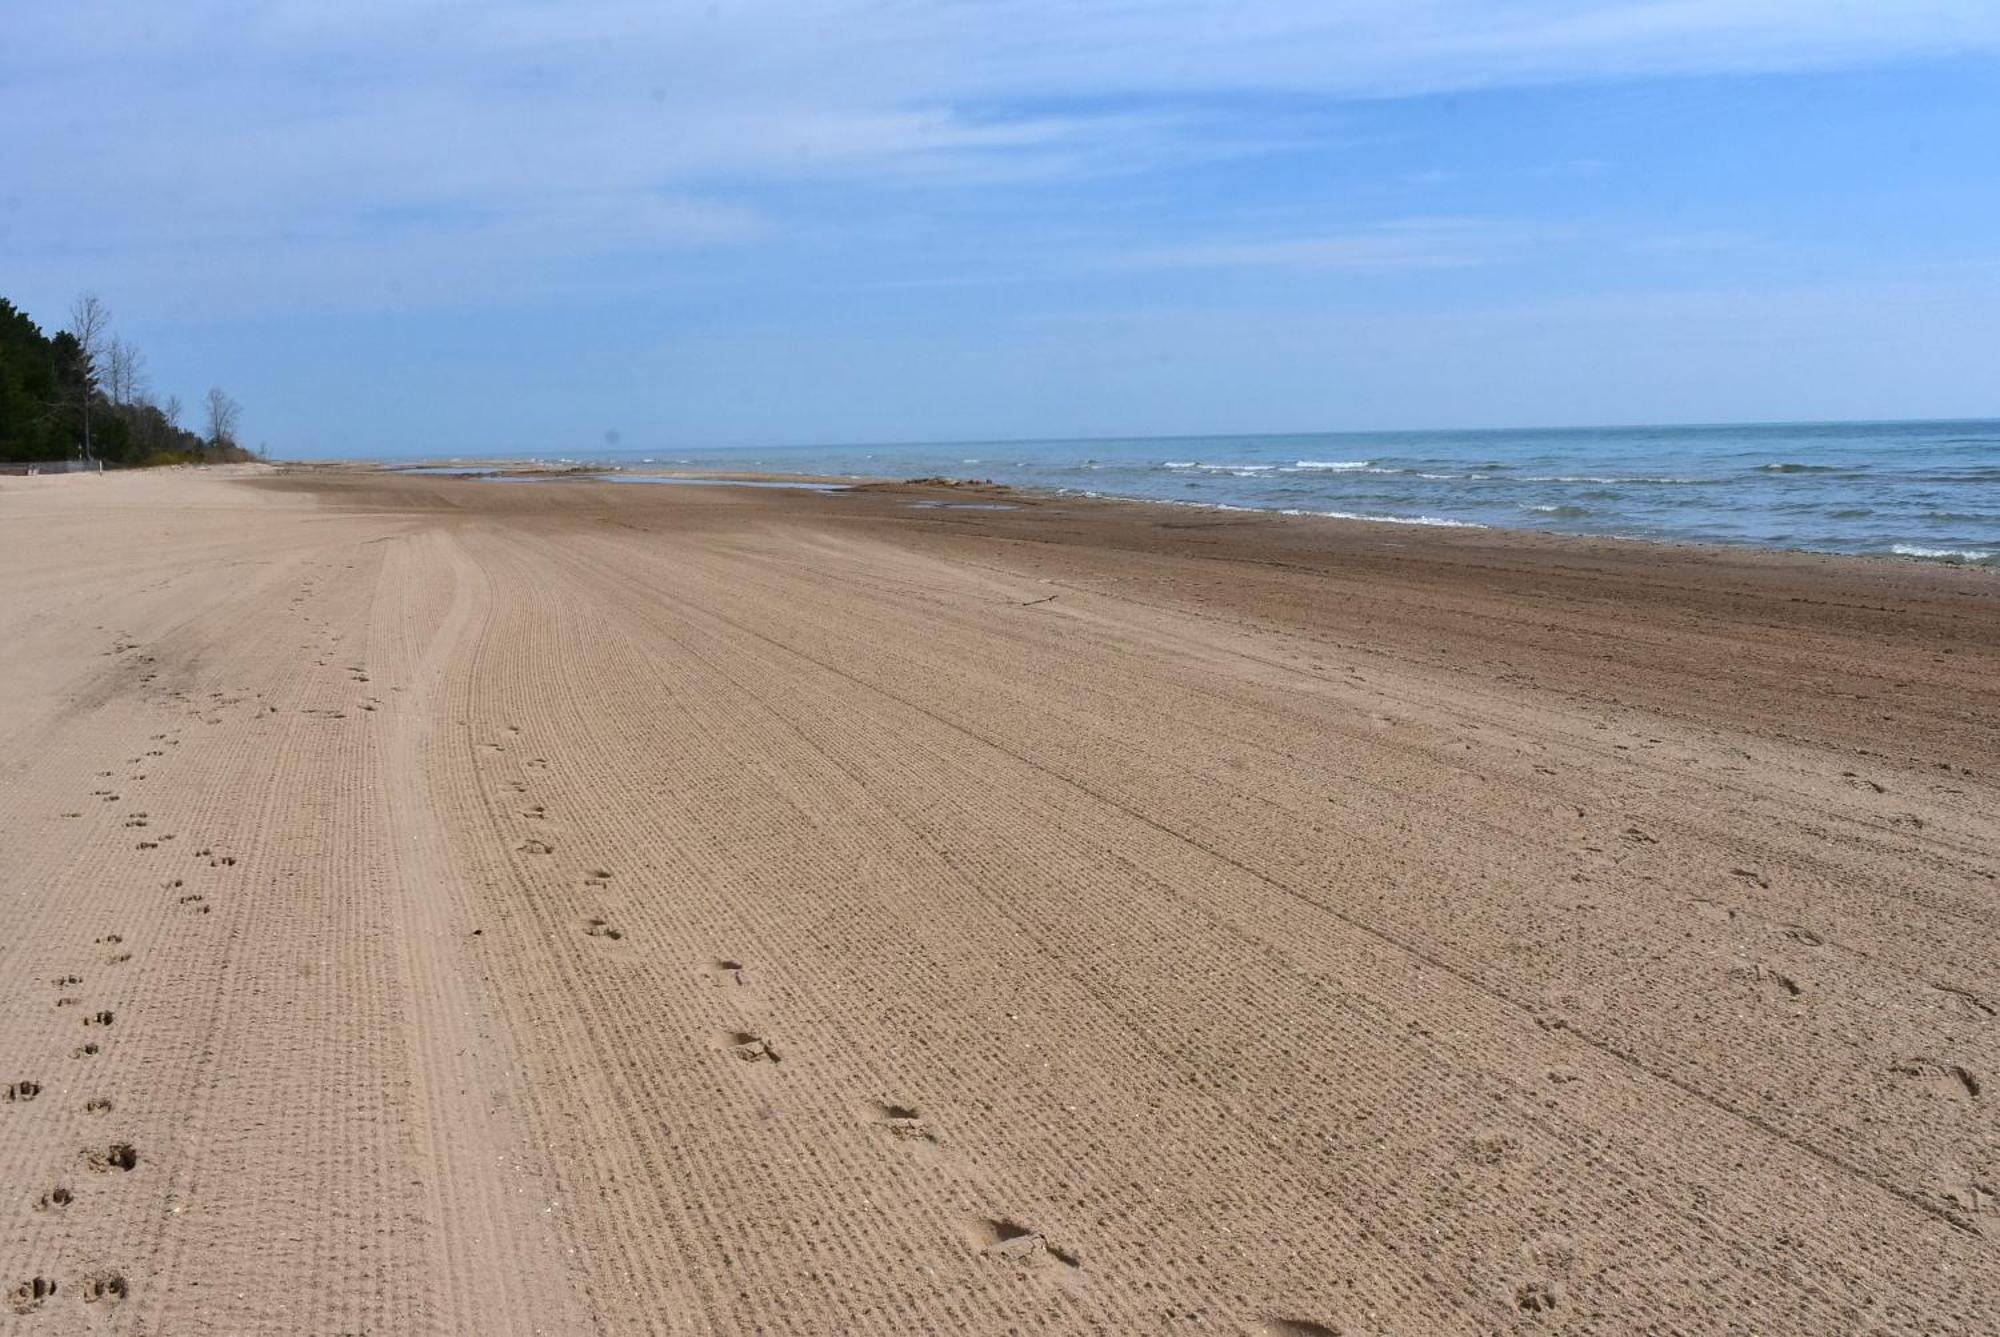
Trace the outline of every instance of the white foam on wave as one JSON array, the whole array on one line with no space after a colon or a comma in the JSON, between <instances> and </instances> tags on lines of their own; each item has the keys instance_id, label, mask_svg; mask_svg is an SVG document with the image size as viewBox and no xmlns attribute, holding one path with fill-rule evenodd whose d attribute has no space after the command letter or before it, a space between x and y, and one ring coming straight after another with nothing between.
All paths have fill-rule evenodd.
<instances>
[{"instance_id":1,"label":"white foam on wave","mask_svg":"<svg viewBox=\"0 0 2000 1337\"><path fill-rule=\"evenodd\" d=\"M1476 529L1485 529L1490 526L1480 523L1429 516L1406 517L1333 511L1311 511L1296 509L1288 509L1279 513L1294 516L1310 516L1389 524Z\"/></svg>"},{"instance_id":2,"label":"white foam on wave","mask_svg":"<svg viewBox=\"0 0 2000 1337\"><path fill-rule=\"evenodd\" d=\"M1125 498L1088 489L1057 488L1057 495L1102 499L1143 501L1149 504L1215 512L1278 514L1289 516L1328 518L1384 524L1485 530L1492 526L1481 523L1422 515L1413 517L1370 514L1336 511L1315 511L1300 509L1274 509L1219 502L1154 498Z\"/></svg>"},{"instance_id":3,"label":"white foam on wave","mask_svg":"<svg viewBox=\"0 0 2000 1337\"><path fill-rule=\"evenodd\" d=\"M1972 562L1984 562L2000 555L1996 550L1973 549L1944 549L1911 544L1894 544L1891 549L1894 554L1927 559Z\"/></svg>"},{"instance_id":4,"label":"white foam on wave","mask_svg":"<svg viewBox=\"0 0 2000 1337\"><path fill-rule=\"evenodd\" d=\"M1251 476L1276 470L1279 466L1270 464L1213 463L1194 461L1165 461L1161 467L1180 470L1198 470L1214 473L1223 473L1235 476Z\"/></svg>"},{"instance_id":5,"label":"white foam on wave","mask_svg":"<svg viewBox=\"0 0 2000 1337\"><path fill-rule=\"evenodd\" d=\"M1717 480L1697 478L1658 476L1567 476L1526 476L1518 481L1545 483L1598 484L1603 485L1616 484L1698 485Z\"/></svg>"},{"instance_id":6,"label":"white foam on wave","mask_svg":"<svg viewBox=\"0 0 2000 1337\"><path fill-rule=\"evenodd\" d=\"M1337 472L1367 470L1371 468L1373 462L1368 460L1354 461L1326 461L1300 460L1294 462L1292 469L1302 471L1322 471Z\"/></svg>"}]
</instances>

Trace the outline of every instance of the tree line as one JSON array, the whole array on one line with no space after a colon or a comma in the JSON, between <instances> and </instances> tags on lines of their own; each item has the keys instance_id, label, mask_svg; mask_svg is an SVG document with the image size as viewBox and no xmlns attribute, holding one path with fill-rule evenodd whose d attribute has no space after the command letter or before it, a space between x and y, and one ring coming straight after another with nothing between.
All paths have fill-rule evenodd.
<instances>
[{"instance_id":1,"label":"tree line","mask_svg":"<svg viewBox=\"0 0 2000 1337\"><path fill-rule=\"evenodd\" d=\"M0 297L0 461L91 460L113 467L237 461L253 458L237 441L241 407L219 388L211 388L198 407L193 426L182 425L188 411L177 396L155 397L147 382L144 356L136 346L112 332L110 311L93 293L72 304L68 327L48 337L22 310Z\"/></svg>"}]
</instances>

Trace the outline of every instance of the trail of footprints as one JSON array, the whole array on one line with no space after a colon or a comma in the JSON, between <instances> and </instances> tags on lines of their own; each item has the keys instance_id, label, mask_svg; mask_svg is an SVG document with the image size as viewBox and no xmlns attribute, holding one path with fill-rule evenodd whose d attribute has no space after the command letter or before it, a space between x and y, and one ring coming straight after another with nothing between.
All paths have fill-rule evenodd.
<instances>
[{"instance_id":1,"label":"trail of footprints","mask_svg":"<svg viewBox=\"0 0 2000 1337\"><path fill-rule=\"evenodd\" d=\"M49 1217L86 1209L91 1193L117 1191L116 1184L141 1166L144 1155L133 1141L113 1135L90 1140L77 1150L72 1163L90 1189L58 1181L35 1192L28 1204L32 1212ZM7 1289L8 1308L17 1315L30 1315L69 1295L94 1311L120 1306L130 1293L128 1278L117 1270L100 1268L85 1272L66 1285L61 1277L39 1273L15 1280ZM86 1037L70 1051L71 1060L86 1063L100 1056L118 1031L120 1018L115 1008L92 1005L85 975L71 969L51 977L53 1009L74 1011ZM132 809L119 820L118 832L147 832L133 843L133 854L152 857L176 837L176 833L152 833L153 816L145 809ZM97 963L107 969L123 966L133 958L120 931L99 934L91 943ZM0 1106L19 1107L40 1102L46 1093L42 1081L25 1077L0 1085ZM213 910L206 893L188 890L186 877L170 877L161 886L185 912L206 915ZM177 731L155 734L141 756L127 758L127 766L143 766L181 743ZM112 1095L93 1094L81 1101L80 1111L94 1119L112 1116L116 1108ZM198 864L216 870L235 866L235 857L204 846L192 854ZM207 723L220 722L216 712L243 700L212 693L210 702L196 710ZM119 788L99 787L88 796L110 805L127 801ZM143 770L127 774L127 783L140 784L149 778ZM112 780L115 771L97 771L98 780ZM62 813L65 818L81 818L81 808ZM155 675L149 672L141 680L150 684Z\"/></svg>"},{"instance_id":2,"label":"trail of footprints","mask_svg":"<svg viewBox=\"0 0 2000 1337\"><path fill-rule=\"evenodd\" d=\"M763 1028L769 1016L757 966L736 955L717 955L699 966L729 1021L707 1032L707 1056L752 1080L783 1080L793 1052ZM1047 1233L1028 1220L995 1211L961 1220L956 1241L981 1267L1010 1270L1061 1289L1071 1289L1088 1274L1084 1252L1072 1241ZM547 770L547 760L532 756L506 785L518 823L513 850L531 864L557 857L564 840L560 820L539 792L538 773ZM946 1139L915 1103L866 1097L853 1105L857 1121L906 1154L933 1157L946 1151ZM636 946L618 921L610 889L617 884L616 870L594 866L573 872L580 935L614 953ZM1516 1283L1510 1299L1523 1319L1545 1322L1566 1306L1562 1285L1540 1259L1530 1259L1529 1277ZM1322 1337L1343 1330L1318 1317L1294 1313L1246 1315L1248 1330L1278 1337ZM1491 1134L1487 1144L1476 1145L1472 1153L1495 1164L1511 1155L1511 1135ZM504 758L519 731L509 728L507 740L479 744L482 756ZM974 1182L959 1196L990 1201L993 1196Z\"/></svg>"},{"instance_id":3,"label":"trail of footprints","mask_svg":"<svg viewBox=\"0 0 2000 1337\"><path fill-rule=\"evenodd\" d=\"M108 1139L86 1143L77 1154L77 1162L87 1174L102 1176L122 1175L138 1168L141 1152L128 1140ZM95 1307L115 1306L125 1300L129 1285L121 1272L99 1269L84 1274L75 1289L84 1304ZM38 1274L17 1281L8 1289L8 1303L14 1314L27 1315L41 1309L63 1290L57 1277ZM67 1213L78 1204L79 1192L63 1182L43 1188L30 1202L31 1211L44 1215ZM44 1093L40 1081L23 1079L7 1083L0 1095L9 1106L37 1101ZM57 1008L78 1003L78 996L62 992L85 984L83 976L65 972L50 981L58 992ZM84 1016L81 1023L94 1031L107 1031L117 1023L113 1009L99 1009ZM111 1114L113 1099L100 1095L87 1098L80 1108L93 1117ZM101 1041L91 1040L72 1051L75 1058L88 1060L101 1052ZM115 960L127 959L117 950L123 939L114 932L98 938L94 945L112 947Z\"/></svg>"},{"instance_id":4,"label":"trail of footprints","mask_svg":"<svg viewBox=\"0 0 2000 1337\"><path fill-rule=\"evenodd\" d=\"M1783 1009L1798 1017L1808 1016L1821 991L1810 964L1830 949L1853 952L1810 925L1789 920L1761 904L1782 885L1783 870L1769 865L1731 865L1705 893L1685 896L1685 904L1698 918L1740 932L1740 960L1726 968L1724 979L1737 994L1761 1007ZM1942 1030L1934 1036L1932 1051L1881 1055L1877 1071L1889 1085L1910 1088L1929 1106L1962 1107L1986 1100L1986 1079L1972 1067L1945 1056L1954 1038ZM1981 1217L2000 1216L1993 1190L1968 1173L1952 1170L1930 1183L1923 1194L1959 1227L1984 1234ZM1660 837L1629 823L1618 833L1619 846L1599 835L1579 838L1580 870L1572 880L1587 883L1596 874L1617 868L1636 851L1662 845ZM1951 1008L1965 1020L1984 1023L2000 1015L2000 1004L1960 985L1918 978L1916 986L1949 1000ZM1517 1307L1530 1314L1556 1309L1560 1297L1529 1288L1517 1294ZM1872 796L1890 793L1885 784L1847 771L1840 773L1845 784ZM1884 819L1890 827L1918 831L1926 822L1914 815L1900 812ZM1537 1022L1545 1028L1566 1026L1564 1018L1543 1016ZM1554 769L1537 764L1534 771L1555 776ZM1788 964L1772 964L1779 952ZM1586 809L1575 808L1579 821Z\"/></svg>"},{"instance_id":5,"label":"trail of footprints","mask_svg":"<svg viewBox=\"0 0 2000 1337\"><path fill-rule=\"evenodd\" d=\"M1081 1253L1010 1217L998 1215L967 1220L962 1229L962 1242L985 1262L1043 1274L1056 1282L1083 1271ZM914 1105L867 1099L856 1104L859 1119L893 1142L915 1149L935 1150L944 1142ZM708 1050L726 1061L755 1068L782 1068L786 1057L771 1035L729 1024L712 1031ZM537 756L524 763L528 775L505 782L507 789L523 803L515 812L523 824L539 824L544 834L528 835L513 847L517 853L537 857L554 856L558 843L546 832L552 819L547 803L526 801L536 796L532 773L547 769L547 759ZM742 995L757 987L752 970L740 958L717 956L704 966L709 985L737 996L729 1001L734 1011L745 1019L753 1009L742 1002ZM605 910L581 917L582 935L611 944L622 943L626 935ZM602 902L616 876L614 869L590 867L579 878L581 891ZM1335 1331L1308 1320L1282 1319L1265 1324L1267 1331L1309 1337ZM508 742L488 741L477 745L483 755L505 755ZM509 741L520 734L518 727L508 726Z\"/></svg>"},{"instance_id":6,"label":"trail of footprints","mask_svg":"<svg viewBox=\"0 0 2000 1337\"><path fill-rule=\"evenodd\" d=\"M246 688L232 694L215 689L201 696L160 686L157 661L130 632L114 631L112 646L103 653L143 667L136 680L152 701L204 725L217 725L238 708L254 722L280 708ZM28 1203L33 1212L52 1216L86 1209L90 1192L106 1191L143 1164L142 1152L133 1142L112 1136L84 1144L73 1161L95 1188L86 1190L61 1181L41 1189ZM120 1305L130 1293L127 1277L113 1269L84 1272L69 1286L56 1276L35 1273L9 1285L6 1298L13 1313L27 1315L43 1309L59 1296L76 1295L82 1304L99 1310ZM52 977L55 1009L76 1009L86 1037L70 1051L72 1061L86 1063L102 1055L121 1022L115 1010L88 1001L85 975L70 970ZM182 745L184 726L152 734L136 754L123 758L123 781L117 766L94 772L98 784L86 797L106 806L130 802L129 787L147 783L151 765ZM131 853L142 858L163 858L180 833L156 831L154 814L136 805L121 815L115 833L131 841ZM206 916L214 909L208 892L189 888L186 877L176 876L163 882L163 891L183 913ZM25 1077L0 1086L0 1107L18 1108L46 1102L41 1081ZM113 930L92 940L97 962L108 970L133 960L121 933ZM192 852L197 868L224 870L236 866L236 856L205 846ZM111 1095L95 1094L82 1101L81 1111L95 1119L113 1115L116 1107ZM315 588L309 579L292 604L302 618L308 616L301 606ZM349 682L363 685L371 680L362 666L347 667ZM79 805L60 813L67 820L82 820L88 805ZM341 719L342 712L307 709L307 713ZM368 697L361 709L374 711L381 698Z\"/></svg>"}]
</instances>

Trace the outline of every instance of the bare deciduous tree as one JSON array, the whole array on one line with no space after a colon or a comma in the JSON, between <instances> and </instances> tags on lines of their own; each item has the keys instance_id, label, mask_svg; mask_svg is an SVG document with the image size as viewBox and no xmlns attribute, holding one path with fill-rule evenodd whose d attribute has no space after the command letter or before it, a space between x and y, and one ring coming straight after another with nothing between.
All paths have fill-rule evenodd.
<instances>
[{"instance_id":1,"label":"bare deciduous tree","mask_svg":"<svg viewBox=\"0 0 2000 1337\"><path fill-rule=\"evenodd\" d=\"M169 427L177 431L179 430L184 407L182 402L177 395L169 394L166 399L159 407L165 421Z\"/></svg>"},{"instance_id":2,"label":"bare deciduous tree","mask_svg":"<svg viewBox=\"0 0 2000 1337\"><path fill-rule=\"evenodd\" d=\"M85 293L72 304L70 316L71 333L77 340L82 362L83 382L81 404L85 459L94 458L91 430L90 405L92 385L104 362L110 319L110 311L94 293Z\"/></svg>"},{"instance_id":3,"label":"bare deciduous tree","mask_svg":"<svg viewBox=\"0 0 2000 1337\"><path fill-rule=\"evenodd\" d=\"M144 355L134 344L122 338L112 337L105 344L105 390L113 403L120 406L129 406L138 403L144 392Z\"/></svg>"},{"instance_id":4,"label":"bare deciduous tree","mask_svg":"<svg viewBox=\"0 0 2000 1337\"><path fill-rule=\"evenodd\" d=\"M240 418L241 406L219 388L212 388L206 394L205 405L211 445L218 448L235 444L235 434Z\"/></svg>"}]
</instances>

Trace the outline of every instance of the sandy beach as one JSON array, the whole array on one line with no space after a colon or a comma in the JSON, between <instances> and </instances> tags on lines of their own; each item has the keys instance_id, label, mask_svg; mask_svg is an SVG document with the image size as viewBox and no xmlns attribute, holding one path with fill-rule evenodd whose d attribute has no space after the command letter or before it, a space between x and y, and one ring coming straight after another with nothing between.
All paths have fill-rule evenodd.
<instances>
[{"instance_id":1,"label":"sandy beach","mask_svg":"<svg viewBox=\"0 0 2000 1337\"><path fill-rule=\"evenodd\" d=\"M245 469L0 480L0 1264L0 1332L269 1333L1996 1333L2000 1319L2000 576L1921 563L1645 545L897 487L846 494Z\"/></svg>"}]
</instances>

